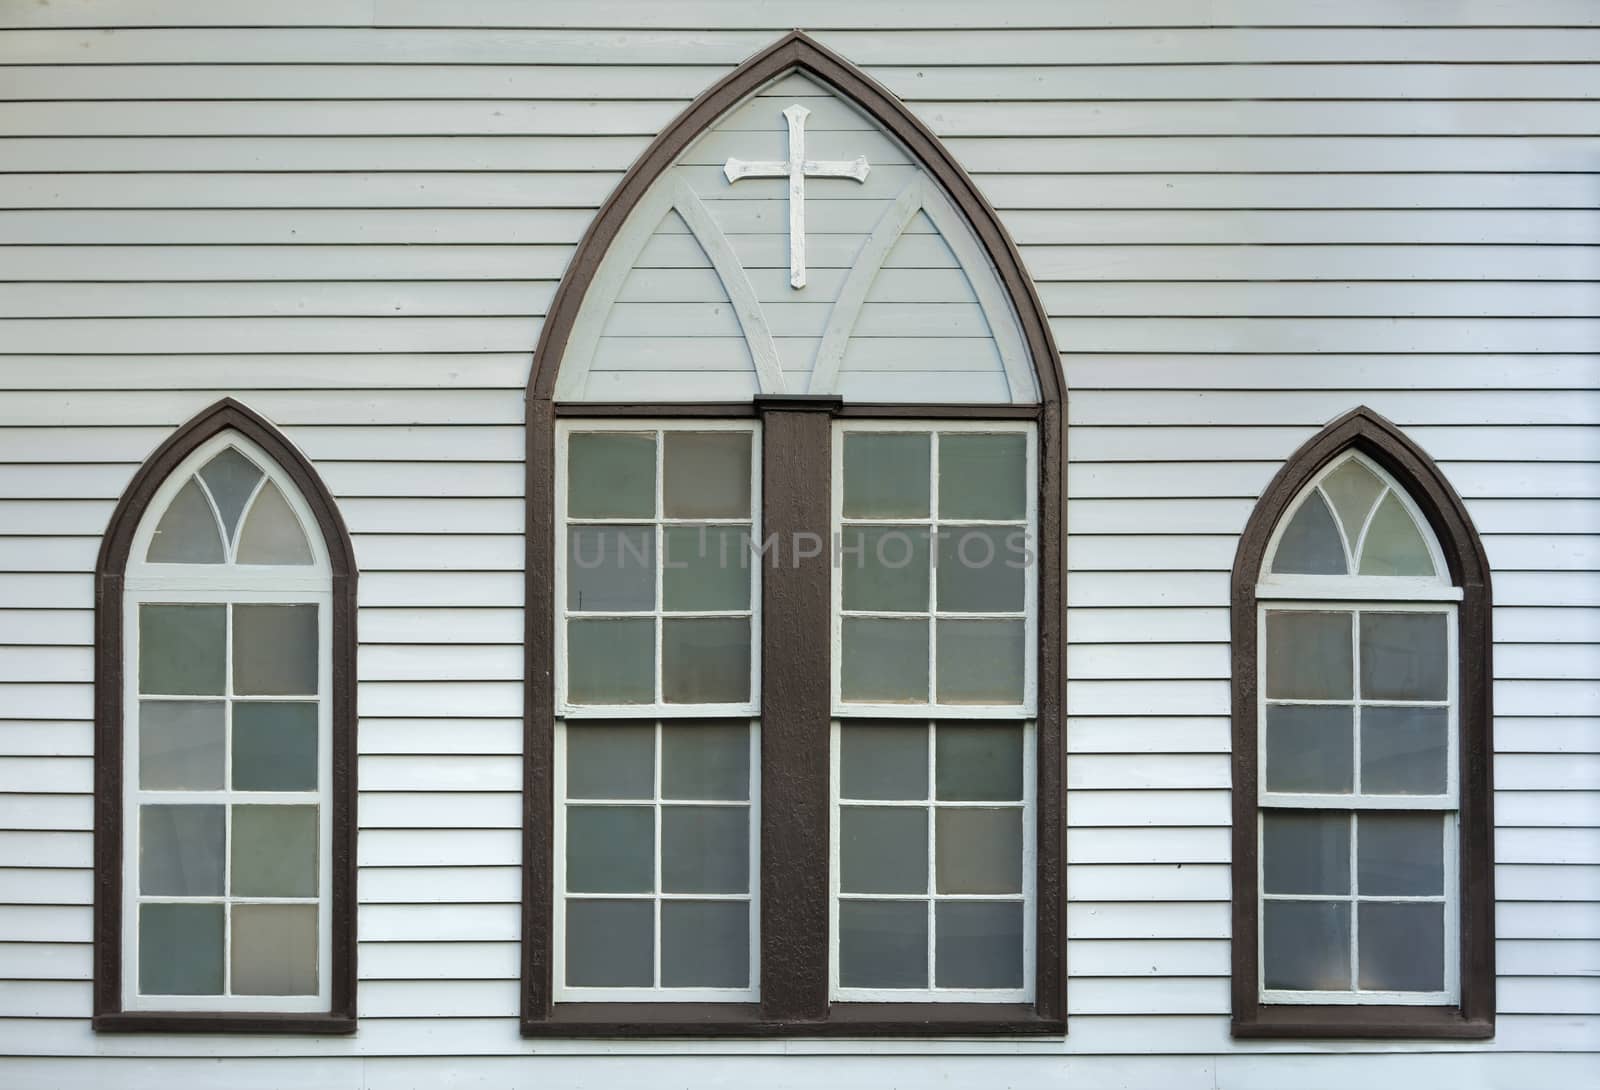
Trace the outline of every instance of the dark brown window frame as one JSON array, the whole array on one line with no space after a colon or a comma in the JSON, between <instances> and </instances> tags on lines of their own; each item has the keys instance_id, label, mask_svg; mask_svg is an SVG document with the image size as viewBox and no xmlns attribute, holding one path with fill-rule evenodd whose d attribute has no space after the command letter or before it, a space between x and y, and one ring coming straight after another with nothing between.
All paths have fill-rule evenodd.
<instances>
[{"instance_id":1,"label":"dark brown window frame","mask_svg":"<svg viewBox=\"0 0 1600 1090\"><path fill-rule=\"evenodd\" d=\"M1233 796L1232 1033L1237 1038L1489 1038L1495 1027L1494 908L1492 789L1492 633L1490 565L1466 507L1431 458L1388 420L1363 405L1334 420L1291 455L1268 486L1243 532L1233 566L1231 587ZM1440 1006L1262 1004L1258 989L1258 889L1257 582L1273 531L1296 498L1324 467L1351 449L1365 455L1389 473L1424 513L1447 561L1451 582L1462 591L1459 616L1460 1003Z\"/></svg>"},{"instance_id":2,"label":"dark brown window frame","mask_svg":"<svg viewBox=\"0 0 1600 1090\"><path fill-rule=\"evenodd\" d=\"M1064 590L1065 388L1049 322L1014 244L978 188L936 137L890 93L846 61L797 30L753 56L695 100L642 154L592 221L554 298L536 349L527 395L527 540L522 1033L527 1036L1058 1035L1065 1031ZM830 672L827 652L831 598L827 558L763 570L764 617L785 616L786 625L763 625L760 1002L747 1004L552 1002L553 745L554 495L556 417L759 417L763 426L763 537L801 530L829 536L832 417L1030 419L1038 421L1039 469L1036 962L1033 1003L830 1003L828 985L828 885ZM564 349L598 266L635 205L691 141L758 88L792 71L808 72L839 91L902 143L955 204L975 233L1014 308L1040 390L1039 405L844 404L837 397L763 396L742 404L556 404L552 396Z\"/></svg>"},{"instance_id":3,"label":"dark brown window frame","mask_svg":"<svg viewBox=\"0 0 1600 1090\"><path fill-rule=\"evenodd\" d=\"M225 397L183 424L146 459L120 498L103 538L95 572L94 937L94 1029L101 1032L347 1034L356 1030L356 817L356 730L355 691L357 570L353 544L332 497L308 460L267 420L237 401ZM189 455L217 434L233 430L258 446L289 476L314 515L329 557L331 576L331 709L332 781L329 794L332 847L330 1006L327 1012L169 1011L126 1011L122 1002L123 843L124 577L134 535L157 490Z\"/></svg>"}]
</instances>

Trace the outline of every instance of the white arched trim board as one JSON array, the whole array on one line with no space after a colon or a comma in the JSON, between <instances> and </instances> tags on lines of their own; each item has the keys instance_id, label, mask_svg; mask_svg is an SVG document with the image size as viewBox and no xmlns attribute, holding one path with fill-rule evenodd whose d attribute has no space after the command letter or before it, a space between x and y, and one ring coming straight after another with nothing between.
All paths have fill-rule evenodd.
<instances>
[{"instance_id":1,"label":"white arched trim board","mask_svg":"<svg viewBox=\"0 0 1600 1090\"><path fill-rule=\"evenodd\" d=\"M582 311L575 324L555 387L556 400L582 399L590 368L609 313L643 249L667 213L676 210L711 263L728 296L743 333L761 394L781 394L787 392L776 346L755 292L726 235L721 231L700 199L679 176L668 177L641 200L608 252L589 289Z\"/></svg>"}]
</instances>

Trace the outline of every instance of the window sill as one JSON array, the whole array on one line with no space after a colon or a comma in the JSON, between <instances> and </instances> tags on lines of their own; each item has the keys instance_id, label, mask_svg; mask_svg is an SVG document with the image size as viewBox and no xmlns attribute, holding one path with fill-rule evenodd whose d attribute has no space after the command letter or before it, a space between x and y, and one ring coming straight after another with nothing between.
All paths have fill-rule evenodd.
<instances>
[{"instance_id":1,"label":"window sill","mask_svg":"<svg viewBox=\"0 0 1600 1090\"><path fill-rule=\"evenodd\" d=\"M1232 1023L1232 1036L1239 1039L1331 1038L1408 1039L1489 1039L1495 1035L1494 1020L1467 1019L1457 1007L1307 1005L1303 1006L1277 1005L1261 1007L1249 1017L1236 1017Z\"/></svg>"},{"instance_id":2,"label":"window sill","mask_svg":"<svg viewBox=\"0 0 1600 1090\"><path fill-rule=\"evenodd\" d=\"M354 1034L358 1021L352 1016L320 1013L180 1012L139 1011L94 1014L92 1025L95 1032L118 1033L191 1033L270 1034L328 1036Z\"/></svg>"},{"instance_id":3,"label":"window sill","mask_svg":"<svg viewBox=\"0 0 1600 1090\"><path fill-rule=\"evenodd\" d=\"M548 1019L522 1021L523 1036L548 1038L689 1037L935 1037L1064 1036L1065 1021L1041 1017L1031 1005L938 1003L916 1004L834 1003L826 1019L817 1021L764 1021L759 1004L570 1003L556 1005Z\"/></svg>"}]
</instances>

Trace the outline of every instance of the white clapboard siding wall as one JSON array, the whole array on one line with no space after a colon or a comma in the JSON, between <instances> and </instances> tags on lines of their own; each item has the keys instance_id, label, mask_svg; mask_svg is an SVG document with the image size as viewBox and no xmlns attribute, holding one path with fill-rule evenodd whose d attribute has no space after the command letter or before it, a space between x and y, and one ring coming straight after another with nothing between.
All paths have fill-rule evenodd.
<instances>
[{"instance_id":1,"label":"white clapboard siding wall","mask_svg":"<svg viewBox=\"0 0 1600 1090\"><path fill-rule=\"evenodd\" d=\"M1084 0L520 3L514 0L0 0L0 1084L11 1086L235 1086L592 1085L1279 1087L1585 1085L1600 1059L1600 17L1591 0ZM658 128L737 62L797 23L883 81L943 138L1001 212L1052 316L1070 391L1069 1037L1059 1042L526 1042L517 1035L522 593L522 392L543 312L587 219ZM95 1035L90 1031L92 562L111 506L138 464L178 423L225 394L278 422L319 466L351 527L360 565L360 1033L349 1039ZM1495 568L1499 1035L1487 1043L1231 1041L1228 1034L1228 566L1254 498L1283 459L1326 420L1362 402L1391 418L1435 456L1469 505Z\"/></svg>"}]
</instances>

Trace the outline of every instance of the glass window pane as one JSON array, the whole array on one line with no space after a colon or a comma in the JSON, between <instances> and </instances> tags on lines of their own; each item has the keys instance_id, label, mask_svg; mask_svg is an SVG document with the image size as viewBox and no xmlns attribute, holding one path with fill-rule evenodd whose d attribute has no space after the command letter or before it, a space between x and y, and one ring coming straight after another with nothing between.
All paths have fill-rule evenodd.
<instances>
[{"instance_id":1,"label":"glass window pane","mask_svg":"<svg viewBox=\"0 0 1600 1090\"><path fill-rule=\"evenodd\" d=\"M941 433L939 441L939 514L942 519L1022 520L1026 518L1026 436L1019 434L975 434Z\"/></svg>"},{"instance_id":2,"label":"glass window pane","mask_svg":"<svg viewBox=\"0 0 1600 1090\"><path fill-rule=\"evenodd\" d=\"M573 611L624 612L653 610L655 603L655 529L651 526L573 526L568 528L567 585L567 608Z\"/></svg>"},{"instance_id":3,"label":"glass window pane","mask_svg":"<svg viewBox=\"0 0 1600 1090\"><path fill-rule=\"evenodd\" d=\"M575 518L655 518L655 475L656 437L648 433L579 433L570 435L568 445L568 516Z\"/></svg>"},{"instance_id":4,"label":"glass window pane","mask_svg":"<svg viewBox=\"0 0 1600 1090\"><path fill-rule=\"evenodd\" d=\"M663 566L663 608L670 611L711 611L748 610L751 604L752 561L749 528L741 526L670 526L665 528L665 556Z\"/></svg>"},{"instance_id":5,"label":"glass window pane","mask_svg":"<svg viewBox=\"0 0 1600 1090\"><path fill-rule=\"evenodd\" d=\"M311 791L318 787L318 704L311 702L252 702L235 702L233 709L233 789L248 791Z\"/></svg>"},{"instance_id":6,"label":"glass window pane","mask_svg":"<svg viewBox=\"0 0 1600 1090\"><path fill-rule=\"evenodd\" d=\"M204 896L224 893L224 808L219 805L144 805L139 807L140 825L140 892L149 895Z\"/></svg>"},{"instance_id":7,"label":"glass window pane","mask_svg":"<svg viewBox=\"0 0 1600 1090\"><path fill-rule=\"evenodd\" d=\"M742 806L692 806L674 805L661 808L662 847L661 851L662 891L672 893L748 893L750 888L749 863L749 810Z\"/></svg>"},{"instance_id":8,"label":"glass window pane","mask_svg":"<svg viewBox=\"0 0 1600 1090\"><path fill-rule=\"evenodd\" d=\"M662 673L663 700L668 703L690 704L747 703L751 700L751 635L749 618L697 618L693 619L668 619L663 622Z\"/></svg>"},{"instance_id":9,"label":"glass window pane","mask_svg":"<svg viewBox=\"0 0 1600 1090\"><path fill-rule=\"evenodd\" d=\"M1361 988L1376 990L1436 992L1444 988L1444 905L1440 903L1402 903L1364 902L1359 905L1359 980Z\"/></svg>"},{"instance_id":10,"label":"glass window pane","mask_svg":"<svg viewBox=\"0 0 1600 1090\"><path fill-rule=\"evenodd\" d=\"M1345 551L1332 517L1320 494L1314 491L1308 494L1284 530L1273 558L1271 571L1282 574L1348 574Z\"/></svg>"},{"instance_id":11,"label":"glass window pane","mask_svg":"<svg viewBox=\"0 0 1600 1090\"><path fill-rule=\"evenodd\" d=\"M928 910L926 902L870 901L843 900L838 905L840 986L856 988L922 988L928 985Z\"/></svg>"},{"instance_id":12,"label":"glass window pane","mask_svg":"<svg viewBox=\"0 0 1600 1090\"><path fill-rule=\"evenodd\" d=\"M928 698L928 625L925 621L847 617L842 620L841 695L844 700L892 703L925 703Z\"/></svg>"},{"instance_id":13,"label":"glass window pane","mask_svg":"<svg viewBox=\"0 0 1600 1090\"><path fill-rule=\"evenodd\" d=\"M632 704L653 702L655 694L655 627L652 619L624 619L620 620L569 620L567 625L568 699L575 704Z\"/></svg>"},{"instance_id":14,"label":"glass window pane","mask_svg":"<svg viewBox=\"0 0 1600 1090\"><path fill-rule=\"evenodd\" d=\"M654 794L655 727L648 723L585 723L566 724L566 795L571 798L651 800Z\"/></svg>"},{"instance_id":15,"label":"glass window pane","mask_svg":"<svg viewBox=\"0 0 1600 1090\"><path fill-rule=\"evenodd\" d=\"M162 516L152 537L146 556L147 561L159 563L224 563L225 554L215 515L195 479L191 478L178 492Z\"/></svg>"},{"instance_id":16,"label":"glass window pane","mask_svg":"<svg viewBox=\"0 0 1600 1090\"><path fill-rule=\"evenodd\" d=\"M1021 988L1023 984L1023 922L1024 905L1020 902L980 902L942 901L936 907L935 985L942 988Z\"/></svg>"},{"instance_id":17,"label":"glass window pane","mask_svg":"<svg viewBox=\"0 0 1600 1090\"><path fill-rule=\"evenodd\" d=\"M654 903L648 900L613 901L569 898L566 902L566 983L572 987L650 987L654 982Z\"/></svg>"},{"instance_id":18,"label":"glass window pane","mask_svg":"<svg viewBox=\"0 0 1600 1090\"><path fill-rule=\"evenodd\" d=\"M221 695L224 690L226 631L226 607L219 604L145 604L139 608L139 688L141 693L180 695Z\"/></svg>"},{"instance_id":19,"label":"glass window pane","mask_svg":"<svg viewBox=\"0 0 1600 1090\"><path fill-rule=\"evenodd\" d=\"M275 605L234 605L233 676L234 693L245 695L309 695L318 693L318 608L315 604Z\"/></svg>"},{"instance_id":20,"label":"glass window pane","mask_svg":"<svg viewBox=\"0 0 1600 1090\"><path fill-rule=\"evenodd\" d=\"M938 700L943 703L962 704L1020 704L1023 700L1025 656L1025 625L1024 621L939 620L937 624L938 638L937 662Z\"/></svg>"},{"instance_id":21,"label":"glass window pane","mask_svg":"<svg viewBox=\"0 0 1600 1090\"><path fill-rule=\"evenodd\" d=\"M845 723L840 728L840 794L842 798L865 799L915 800L928 798L927 728L924 724L880 723Z\"/></svg>"},{"instance_id":22,"label":"glass window pane","mask_svg":"<svg viewBox=\"0 0 1600 1090\"><path fill-rule=\"evenodd\" d=\"M940 610L989 613L1024 611L1025 587L1022 551L1025 547L1025 534L1021 529L1006 527L946 527L941 530L937 568L937 605Z\"/></svg>"},{"instance_id":23,"label":"glass window pane","mask_svg":"<svg viewBox=\"0 0 1600 1090\"><path fill-rule=\"evenodd\" d=\"M942 801L1020 801L1023 796L1023 730L1019 724L994 724L966 725L942 722L937 728L936 778L938 798Z\"/></svg>"},{"instance_id":24,"label":"glass window pane","mask_svg":"<svg viewBox=\"0 0 1600 1090\"><path fill-rule=\"evenodd\" d=\"M669 431L664 434L665 461L663 484L664 515L668 518L748 518L751 512L751 434L743 432L687 432Z\"/></svg>"},{"instance_id":25,"label":"glass window pane","mask_svg":"<svg viewBox=\"0 0 1600 1090\"><path fill-rule=\"evenodd\" d=\"M841 530L839 564L841 576L842 606L845 610L927 612L930 608L930 562L928 532L924 527L898 526L847 526Z\"/></svg>"},{"instance_id":26,"label":"glass window pane","mask_svg":"<svg viewBox=\"0 0 1600 1090\"><path fill-rule=\"evenodd\" d=\"M1435 813L1385 814L1367 813L1357 816L1358 869L1357 890L1361 896L1428 896L1443 894L1443 817Z\"/></svg>"},{"instance_id":27,"label":"glass window pane","mask_svg":"<svg viewBox=\"0 0 1600 1090\"><path fill-rule=\"evenodd\" d=\"M1407 707L1365 706L1361 712L1361 783L1363 792L1373 794L1436 795L1447 791L1448 709L1441 707Z\"/></svg>"},{"instance_id":28,"label":"glass window pane","mask_svg":"<svg viewBox=\"0 0 1600 1090\"><path fill-rule=\"evenodd\" d=\"M139 703L140 787L146 790L209 790L223 788L225 743L224 732L224 703L215 701L170 701L144 700Z\"/></svg>"},{"instance_id":29,"label":"glass window pane","mask_svg":"<svg viewBox=\"0 0 1600 1090\"><path fill-rule=\"evenodd\" d=\"M1353 547L1358 540L1374 503L1385 487L1380 479L1355 458L1349 458L1322 481L1321 486L1334 505L1347 539Z\"/></svg>"},{"instance_id":30,"label":"glass window pane","mask_svg":"<svg viewBox=\"0 0 1600 1090\"><path fill-rule=\"evenodd\" d=\"M231 992L244 995L313 995L317 993L318 906L310 904L240 905L232 907L232 933L230 945Z\"/></svg>"},{"instance_id":31,"label":"glass window pane","mask_svg":"<svg viewBox=\"0 0 1600 1090\"><path fill-rule=\"evenodd\" d=\"M289 504L275 484L269 481L263 486L246 517L236 555L239 563L274 565L311 565L313 560L308 540Z\"/></svg>"},{"instance_id":32,"label":"glass window pane","mask_svg":"<svg viewBox=\"0 0 1600 1090\"><path fill-rule=\"evenodd\" d=\"M1023 831L1021 810L1016 808L959 808L939 807L936 819L936 859L937 891L941 893L994 894L1021 892Z\"/></svg>"},{"instance_id":33,"label":"glass window pane","mask_svg":"<svg viewBox=\"0 0 1600 1090\"><path fill-rule=\"evenodd\" d=\"M841 806L839 810L840 888L844 893L928 893L928 834L926 809L917 808Z\"/></svg>"},{"instance_id":34,"label":"glass window pane","mask_svg":"<svg viewBox=\"0 0 1600 1090\"><path fill-rule=\"evenodd\" d=\"M1272 811L1263 813L1262 861L1263 889L1267 894L1346 894L1350 892L1350 819L1347 813L1332 813Z\"/></svg>"},{"instance_id":35,"label":"glass window pane","mask_svg":"<svg viewBox=\"0 0 1600 1090\"><path fill-rule=\"evenodd\" d=\"M661 986L666 987L700 987L747 988L749 983L749 903L742 901L701 902L672 900L661 904Z\"/></svg>"},{"instance_id":36,"label":"glass window pane","mask_svg":"<svg viewBox=\"0 0 1600 1090\"><path fill-rule=\"evenodd\" d=\"M653 808L626 806L568 806L566 813L566 890L571 892L616 893L648 893L654 890L655 821Z\"/></svg>"},{"instance_id":37,"label":"glass window pane","mask_svg":"<svg viewBox=\"0 0 1600 1090\"><path fill-rule=\"evenodd\" d=\"M220 904L153 904L139 905L139 993L143 995L220 995L223 990L224 907Z\"/></svg>"},{"instance_id":38,"label":"glass window pane","mask_svg":"<svg viewBox=\"0 0 1600 1090\"><path fill-rule=\"evenodd\" d=\"M1361 618L1361 696L1368 700L1445 700L1447 693L1447 616L1442 613L1364 613Z\"/></svg>"},{"instance_id":39,"label":"glass window pane","mask_svg":"<svg viewBox=\"0 0 1600 1090\"><path fill-rule=\"evenodd\" d=\"M1266 694L1268 698L1309 699L1350 699L1353 683L1351 632L1352 615L1347 613L1272 610L1266 614Z\"/></svg>"},{"instance_id":40,"label":"glass window pane","mask_svg":"<svg viewBox=\"0 0 1600 1090\"><path fill-rule=\"evenodd\" d=\"M237 528L240 515L262 475L259 469L236 449L228 447L211 459L199 473L214 501L221 517L226 537L231 540Z\"/></svg>"},{"instance_id":41,"label":"glass window pane","mask_svg":"<svg viewBox=\"0 0 1600 1090\"><path fill-rule=\"evenodd\" d=\"M844 435L843 515L849 517L925 518L930 516L931 460L931 437L924 433L873 433L857 432Z\"/></svg>"},{"instance_id":42,"label":"glass window pane","mask_svg":"<svg viewBox=\"0 0 1600 1090\"><path fill-rule=\"evenodd\" d=\"M1343 794L1353 790L1353 709L1348 706L1290 705L1269 705L1266 711L1266 750L1265 783L1268 791Z\"/></svg>"},{"instance_id":43,"label":"glass window pane","mask_svg":"<svg viewBox=\"0 0 1600 1090\"><path fill-rule=\"evenodd\" d=\"M1362 545L1359 574L1379 576L1408 576L1431 577L1436 573L1426 544L1410 514L1395 494L1391 492L1385 496L1372 520Z\"/></svg>"},{"instance_id":44,"label":"glass window pane","mask_svg":"<svg viewBox=\"0 0 1600 1090\"><path fill-rule=\"evenodd\" d=\"M232 810L231 893L235 896L290 897L310 897L317 895L319 846L318 807L314 805L235 805Z\"/></svg>"},{"instance_id":45,"label":"glass window pane","mask_svg":"<svg viewBox=\"0 0 1600 1090\"><path fill-rule=\"evenodd\" d=\"M1263 976L1266 989L1329 991L1350 990L1351 921L1349 902L1293 901L1270 901L1263 902Z\"/></svg>"},{"instance_id":46,"label":"glass window pane","mask_svg":"<svg viewBox=\"0 0 1600 1090\"><path fill-rule=\"evenodd\" d=\"M744 722L677 723L664 725L662 739L662 794L665 799L748 800L750 791L750 727Z\"/></svg>"}]
</instances>

